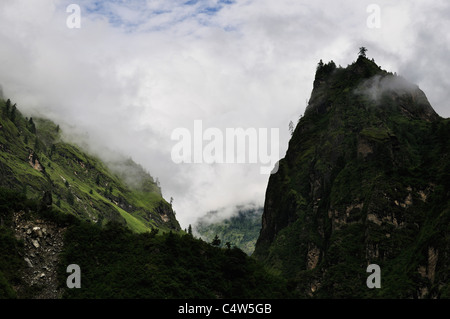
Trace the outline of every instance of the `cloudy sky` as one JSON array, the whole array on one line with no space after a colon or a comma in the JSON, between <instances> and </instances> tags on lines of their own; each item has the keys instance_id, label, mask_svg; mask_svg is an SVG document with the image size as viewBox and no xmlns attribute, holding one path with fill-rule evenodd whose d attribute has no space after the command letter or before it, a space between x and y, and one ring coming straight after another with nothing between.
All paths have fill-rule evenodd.
<instances>
[{"instance_id":1,"label":"cloudy sky","mask_svg":"<svg viewBox=\"0 0 450 319\"><path fill-rule=\"evenodd\" d=\"M103 157L111 156L107 149L128 155L159 179L165 199L174 198L173 205L183 229L207 211L251 203L263 205L268 176L259 173L260 164L175 164L171 158L171 151L176 143L170 136L176 128L186 128L193 132L194 120L201 120L204 128L245 128L279 129L279 156L284 156L289 136L288 124L291 119L295 123L303 112L312 89L312 83L317 62L333 60L338 65L346 66L356 60L360 45L368 48L367 55L388 71L396 72L420 86L437 112L444 117L450 117L450 110L446 101L450 100L450 64L448 60L450 45L450 3L445 0L372 1L232 0L111 0L107 1L71 0L1 0L0 5L0 82L5 96L11 98L26 115L43 115L59 122L73 140L87 143L90 150ZM70 28L74 12L66 9L73 3L80 7L80 28Z\"/></svg>"}]
</instances>

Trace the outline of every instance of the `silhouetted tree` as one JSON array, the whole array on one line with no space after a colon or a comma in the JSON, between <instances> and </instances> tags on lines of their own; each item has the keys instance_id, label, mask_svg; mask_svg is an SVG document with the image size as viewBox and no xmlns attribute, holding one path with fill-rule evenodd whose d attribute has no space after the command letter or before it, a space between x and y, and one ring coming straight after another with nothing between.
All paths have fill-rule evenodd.
<instances>
[{"instance_id":1,"label":"silhouetted tree","mask_svg":"<svg viewBox=\"0 0 450 319\"><path fill-rule=\"evenodd\" d=\"M67 198L67 203L72 206L73 204L74 206L74 196L70 190L68 190L67 196L66 200Z\"/></svg>"},{"instance_id":2,"label":"silhouetted tree","mask_svg":"<svg viewBox=\"0 0 450 319\"><path fill-rule=\"evenodd\" d=\"M318 69L322 68L324 65L323 61L321 58L317 66L317 70Z\"/></svg>"},{"instance_id":3,"label":"silhouetted tree","mask_svg":"<svg viewBox=\"0 0 450 319\"><path fill-rule=\"evenodd\" d=\"M6 116L10 117L9 116L10 109L11 107L11 103L10 99L7 99L6 104L5 102L5 106Z\"/></svg>"},{"instance_id":4,"label":"silhouetted tree","mask_svg":"<svg viewBox=\"0 0 450 319\"><path fill-rule=\"evenodd\" d=\"M221 242L221 240L219 239L217 234L216 234L212 242L210 243L214 246L218 246L216 247L220 246Z\"/></svg>"},{"instance_id":5,"label":"silhouetted tree","mask_svg":"<svg viewBox=\"0 0 450 319\"><path fill-rule=\"evenodd\" d=\"M36 133L36 129L35 124L31 116L29 120L30 132L34 134Z\"/></svg>"},{"instance_id":6,"label":"silhouetted tree","mask_svg":"<svg viewBox=\"0 0 450 319\"><path fill-rule=\"evenodd\" d=\"M360 47L359 50L359 56L366 57L367 48L364 47Z\"/></svg>"},{"instance_id":7,"label":"silhouetted tree","mask_svg":"<svg viewBox=\"0 0 450 319\"><path fill-rule=\"evenodd\" d=\"M51 158L53 156L56 151L56 147L55 144L52 144L51 148L50 149L50 154L49 154Z\"/></svg>"},{"instance_id":8,"label":"silhouetted tree","mask_svg":"<svg viewBox=\"0 0 450 319\"><path fill-rule=\"evenodd\" d=\"M12 107L10 115L10 119L13 123L15 121L17 108L16 109L16 105L15 103Z\"/></svg>"}]
</instances>

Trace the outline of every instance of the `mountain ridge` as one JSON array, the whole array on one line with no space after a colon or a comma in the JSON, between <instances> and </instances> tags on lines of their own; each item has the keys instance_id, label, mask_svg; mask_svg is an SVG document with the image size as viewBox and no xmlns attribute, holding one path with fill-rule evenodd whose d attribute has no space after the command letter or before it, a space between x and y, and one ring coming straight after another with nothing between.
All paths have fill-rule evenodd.
<instances>
[{"instance_id":1,"label":"mountain ridge","mask_svg":"<svg viewBox=\"0 0 450 319\"><path fill-rule=\"evenodd\" d=\"M129 158L115 163L117 169L113 170L97 157L87 153L76 145L65 141L62 137L60 126L47 119L24 117L10 99L1 101L0 110L1 115L0 134L0 186L11 188L23 193L29 197L39 199L46 193L50 205L95 223L102 223L108 220L115 220L127 225L135 231L150 231L154 226L166 230L181 230L170 204L163 198L159 186L143 168ZM139 176L139 183L133 185L126 181L133 177Z\"/></svg>"}]
</instances>

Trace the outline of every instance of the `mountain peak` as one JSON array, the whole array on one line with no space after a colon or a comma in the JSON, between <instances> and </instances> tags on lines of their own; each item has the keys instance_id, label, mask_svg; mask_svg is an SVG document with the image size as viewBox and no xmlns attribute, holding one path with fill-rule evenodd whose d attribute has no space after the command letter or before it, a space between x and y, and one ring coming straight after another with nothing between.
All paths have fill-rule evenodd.
<instances>
[{"instance_id":1,"label":"mountain peak","mask_svg":"<svg viewBox=\"0 0 450 319\"><path fill-rule=\"evenodd\" d=\"M333 60L325 64L320 59L316 71L313 89L305 115L312 113L325 114L332 108L337 106L344 107L348 110L353 106L358 108L373 109L385 114L399 113L409 118L417 118L429 121L436 121L439 117L430 104L425 94L419 87L394 73L384 70L372 60L360 55L356 61L344 68L336 65Z\"/></svg>"},{"instance_id":2,"label":"mountain peak","mask_svg":"<svg viewBox=\"0 0 450 319\"><path fill-rule=\"evenodd\" d=\"M337 72L343 72L350 73L347 75L356 81L362 79L369 78L376 75L387 74L388 72L381 69L381 67L377 65L373 59L371 60L365 57L360 55L356 61L344 68L340 66L338 68L333 60L325 64L321 59L317 65L314 83L314 88L318 87L322 84L326 83L328 79L332 76Z\"/></svg>"},{"instance_id":3,"label":"mountain peak","mask_svg":"<svg viewBox=\"0 0 450 319\"><path fill-rule=\"evenodd\" d=\"M346 296L367 298L401 296L406 298L433 297L444 292L435 284L446 280L442 277L438 278L436 274L448 273L450 263L436 256L434 247L439 247L439 256L450 247L443 227L439 229L431 225L448 225L449 193L448 170L450 123L436 114L422 91L402 77L381 69L374 61L362 56L345 68L337 67L333 61L327 63L319 62L308 107L293 132L285 158L279 160L279 170L270 176L266 192L261 231L255 249L254 256L271 268L292 280L301 297L340 298ZM377 264L382 268L384 289L379 291L369 290L365 284L366 268L368 264ZM421 269L432 269L432 275L427 277ZM438 258L440 263L428 262ZM403 281L397 279L401 274Z\"/></svg>"}]
</instances>

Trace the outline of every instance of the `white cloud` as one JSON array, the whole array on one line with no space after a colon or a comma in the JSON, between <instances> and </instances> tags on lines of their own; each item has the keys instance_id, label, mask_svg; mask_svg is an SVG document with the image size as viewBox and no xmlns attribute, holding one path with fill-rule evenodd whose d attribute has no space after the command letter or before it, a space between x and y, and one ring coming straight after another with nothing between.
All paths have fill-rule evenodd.
<instances>
[{"instance_id":1,"label":"white cloud","mask_svg":"<svg viewBox=\"0 0 450 319\"><path fill-rule=\"evenodd\" d=\"M281 156L286 148L289 136L288 125L290 120L296 121L303 112L310 94L316 65L319 59L332 60L344 66L356 59L359 47L363 45L369 49L368 55L388 71L397 72L423 89L437 112L442 116L450 116L446 101L450 99L447 54L449 47L449 4L444 1L378 1L381 11L381 29L367 28L367 7L372 1L347 1L237 0L233 2L215 1L142 0L130 1L77 1L82 9L81 29L69 29L66 25L66 7L72 1L44 0L35 3L25 0L4 0L0 4L0 80L5 95L18 102L19 108L32 113L41 112L59 122L73 125L71 132L88 133L90 144L96 149L103 145L130 155L160 180L165 198L173 197L177 216L183 227L207 211L251 201L262 205L268 177L259 174L259 165L175 165L170 158L170 151L175 142L170 140L171 131L178 127L192 127L194 119L201 119L209 127L280 128Z\"/></svg>"}]
</instances>

